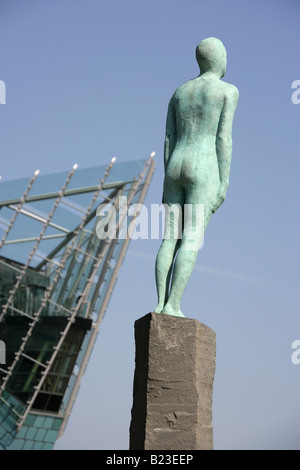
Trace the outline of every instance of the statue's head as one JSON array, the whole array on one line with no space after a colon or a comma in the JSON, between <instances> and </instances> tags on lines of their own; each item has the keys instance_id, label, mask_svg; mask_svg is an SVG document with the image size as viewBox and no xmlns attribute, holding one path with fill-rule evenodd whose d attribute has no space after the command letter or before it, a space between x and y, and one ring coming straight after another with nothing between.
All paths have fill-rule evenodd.
<instances>
[{"instance_id":1,"label":"statue's head","mask_svg":"<svg viewBox=\"0 0 300 470\"><path fill-rule=\"evenodd\" d=\"M206 72L211 71L217 74L221 78L225 76L227 60L226 55L226 51L225 47L219 39L212 37L203 40L197 45L196 52L196 58L199 65L201 74Z\"/></svg>"}]
</instances>

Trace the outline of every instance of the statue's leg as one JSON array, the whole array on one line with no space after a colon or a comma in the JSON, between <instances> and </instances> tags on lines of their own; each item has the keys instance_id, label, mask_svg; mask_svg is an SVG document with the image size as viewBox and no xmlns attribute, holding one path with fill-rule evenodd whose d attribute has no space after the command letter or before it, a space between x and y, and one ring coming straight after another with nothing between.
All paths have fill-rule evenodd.
<instances>
[{"instance_id":1,"label":"statue's leg","mask_svg":"<svg viewBox=\"0 0 300 470\"><path fill-rule=\"evenodd\" d=\"M187 236L184 228L183 233L183 237L174 265L170 294L167 302L162 311L162 313L176 316L184 316L180 309L180 304L182 296L192 272L195 264L200 246L196 245L194 240ZM201 191L195 191L195 197L193 197L193 192L189 193L187 188L187 193L186 204L204 204L204 229L205 229L211 216L212 210L210 201L205 198L205 195L201 196ZM192 223L194 227L197 222L196 218L196 211L193 211L192 217L193 217Z\"/></svg>"},{"instance_id":2,"label":"statue's leg","mask_svg":"<svg viewBox=\"0 0 300 470\"><path fill-rule=\"evenodd\" d=\"M184 316L180 309L181 298L185 289L194 267L198 254L198 250L194 249L190 249L188 241L182 239L182 242L175 261L174 266L171 286L170 293L168 300L161 313L172 315L179 316Z\"/></svg>"},{"instance_id":3,"label":"statue's leg","mask_svg":"<svg viewBox=\"0 0 300 470\"><path fill-rule=\"evenodd\" d=\"M174 260L178 247L177 241L173 240L164 240L162 243L157 256L155 266L155 275L157 291L158 299L158 304L154 311L157 313L161 313L168 299L169 291L170 280L171 278Z\"/></svg>"},{"instance_id":4,"label":"statue's leg","mask_svg":"<svg viewBox=\"0 0 300 470\"><path fill-rule=\"evenodd\" d=\"M160 313L167 301L169 293L169 288L172 272L174 260L181 241L182 215L182 209L184 198L184 190L180 187L173 183L171 184L165 184L164 193L164 201L166 209L165 214L165 232L163 240L156 259L155 270L155 275L158 299L158 305L153 312Z\"/></svg>"}]
</instances>

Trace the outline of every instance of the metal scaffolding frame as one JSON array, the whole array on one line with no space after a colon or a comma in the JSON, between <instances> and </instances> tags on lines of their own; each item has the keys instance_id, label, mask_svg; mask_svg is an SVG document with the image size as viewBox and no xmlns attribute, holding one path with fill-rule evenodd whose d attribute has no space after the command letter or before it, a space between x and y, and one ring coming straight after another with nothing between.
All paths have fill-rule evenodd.
<instances>
[{"instance_id":1,"label":"metal scaffolding frame","mask_svg":"<svg viewBox=\"0 0 300 470\"><path fill-rule=\"evenodd\" d=\"M130 225L132 231L138 213L138 206L143 202L154 171L155 164L152 153L137 178L126 181L106 182L115 162L114 158L107 167L104 175L97 185L72 189L68 187L77 168L76 164L69 173L60 191L35 195L29 195L38 175L38 170L31 178L22 197L0 201L0 209L6 207L15 212L8 223L0 244L0 248L14 244L35 242L24 265L17 266L0 257L0 264L16 272L16 281L7 298L0 315L0 322L8 315L24 316L30 320L26 334L22 337L22 341L11 365L6 369L2 367L0 371L4 376L0 389L0 400L8 406L17 419L17 430L21 428L28 415L32 411L34 402L41 391L44 383L76 318L80 317L92 320L92 325L85 346L81 348L81 359L76 363L77 371L72 373L74 380L64 398L60 411L63 421L59 435L63 433L99 330L100 324L104 316L130 240L130 234L123 240L117 238L127 215L119 206L119 198L126 190L128 194L128 205L137 199L138 203ZM47 305L66 317L66 324L60 332L60 337L55 345L48 361L43 362L26 354L26 346ZM31 395L25 404L22 413L17 412L3 396L9 380L13 375L22 356L43 369ZM29 269L33 271L46 273L50 280L37 311L30 313L13 306L13 300L25 276ZM113 205L119 216L116 227L116 237L111 239L98 240L94 223L92 231L86 227L95 220L100 195L103 199L101 203ZM43 225L37 237L26 237L7 240L19 214L39 221ZM80 223L71 230L54 223L53 219L57 209L62 203L81 213ZM25 204L51 199L55 199L52 209L47 216L41 216ZM87 208L80 207L70 201L66 197L89 193L94 193ZM63 237L62 241L46 255L39 253L38 249L42 241L58 239ZM31 262L35 256L42 259L36 266L32 267ZM61 232L49 235L45 235L48 227ZM79 291L80 293L75 304L73 300ZM111 190L109 195L101 194L106 190Z\"/></svg>"}]
</instances>

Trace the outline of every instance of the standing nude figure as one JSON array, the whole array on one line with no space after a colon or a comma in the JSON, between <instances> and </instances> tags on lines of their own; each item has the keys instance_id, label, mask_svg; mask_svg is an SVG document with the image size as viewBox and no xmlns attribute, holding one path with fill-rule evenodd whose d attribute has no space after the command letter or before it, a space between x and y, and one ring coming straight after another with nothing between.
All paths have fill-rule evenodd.
<instances>
[{"instance_id":1,"label":"standing nude figure","mask_svg":"<svg viewBox=\"0 0 300 470\"><path fill-rule=\"evenodd\" d=\"M233 118L238 99L238 88L221 80L226 70L226 50L222 42L215 38L207 38L200 42L196 49L196 56L200 69L200 76L185 83L176 90L169 103L166 126L166 133L164 153L165 173L163 203L170 206L179 204L183 210L184 204L204 204L204 231L212 215L224 202L229 182L229 178L232 150L232 130ZM184 225L182 239L175 236L164 238L157 256L155 270L158 299L158 304L154 312L178 316L184 316L180 309L180 301L195 264L198 251L185 234ZM180 223L171 211L166 211L166 224L172 229Z\"/></svg>"}]
</instances>

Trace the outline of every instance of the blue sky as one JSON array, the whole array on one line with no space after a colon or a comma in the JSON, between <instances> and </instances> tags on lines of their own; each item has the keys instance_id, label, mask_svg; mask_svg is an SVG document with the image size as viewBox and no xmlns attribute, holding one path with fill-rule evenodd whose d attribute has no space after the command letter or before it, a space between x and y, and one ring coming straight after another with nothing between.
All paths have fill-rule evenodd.
<instances>
[{"instance_id":1,"label":"blue sky","mask_svg":"<svg viewBox=\"0 0 300 470\"><path fill-rule=\"evenodd\" d=\"M114 155L120 162L143 158L156 151L156 171L146 201L147 205L161 202L163 175L163 145L167 104L174 90L184 82L199 74L194 49L204 37L215 36L222 40L227 48L228 66L224 80L233 83L239 88L240 96L233 129L233 153L230 183L226 202L210 221L196 266L182 301L183 312L213 328L217 336L217 355L213 410L214 440L216 449L272 448L300 449L299 420L300 367L291 363L292 342L300 338L299 293L299 134L300 106L292 103L292 81L300 80L299 59L299 23L300 5L297 0L210 1L182 0L43 0L0 0L0 79L6 82L6 105L0 105L0 174L4 181L31 175L38 167L42 174L68 170L77 162L81 168L108 163ZM127 449L128 443L134 362L133 323L155 307L154 261L160 243L157 239L132 241L65 433L56 445L56 449Z\"/></svg>"}]
</instances>

